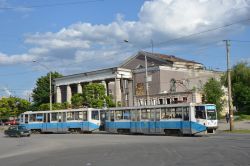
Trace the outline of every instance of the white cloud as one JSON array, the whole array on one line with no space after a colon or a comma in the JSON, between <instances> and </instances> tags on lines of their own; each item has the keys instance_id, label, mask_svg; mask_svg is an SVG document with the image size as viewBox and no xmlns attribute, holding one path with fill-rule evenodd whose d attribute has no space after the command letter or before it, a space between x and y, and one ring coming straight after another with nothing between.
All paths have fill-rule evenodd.
<instances>
[{"instance_id":1,"label":"white cloud","mask_svg":"<svg viewBox=\"0 0 250 166\"><path fill-rule=\"evenodd\" d=\"M73 68L82 69L87 66L89 70L99 67L104 67L114 65L133 52L146 46L150 46L150 40L153 39L155 44L170 40L181 36L199 32L224 25L247 18L250 14L249 5L249 0L155 0L151 1L145 1L138 14L138 21L126 21L122 15L118 14L116 20L106 25L102 24L96 25L89 23L81 22L73 24L54 33L50 32L44 33L39 33L27 35L25 42L34 46L28 53L19 55L10 55L0 54L0 63L7 64L29 61L32 59L41 59L53 63L53 67L65 70L61 67L67 65L67 69L69 69L68 65L75 64ZM220 30L202 35L202 39L198 36L178 42L193 42L209 40L222 37L228 33L224 30ZM129 40L131 43L121 43L125 39ZM244 25L237 25L242 28ZM167 45L161 45L162 48Z\"/></svg>"},{"instance_id":2,"label":"white cloud","mask_svg":"<svg viewBox=\"0 0 250 166\"><path fill-rule=\"evenodd\" d=\"M24 5L14 5L8 0L0 0L0 11L11 10L18 12L25 13L32 11L34 10L32 9L28 7L29 8L22 6ZM29 15L23 15L26 17Z\"/></svg>"},{"instance_id":3,"label":"white cloud","mask_svg":"<svg viewBox=\"0 0 250 166\"><path fill-rule=\"evenodd\" d=\"M13 64L17 63L32 62L30 61L34 60L34 55L29 54L13 55L9 56L0 52L0 64Z\"/></svg>"},{"instance_id":4,"label":"white cloud","mask_svg":"<svg viewBox=\"0 0 250 166\"><path fill-rule=\"evenodd\" d=\"M11 93L9 89L5 87L3 89L7 96L11 96Z\"/></svg>"}]
</instances>

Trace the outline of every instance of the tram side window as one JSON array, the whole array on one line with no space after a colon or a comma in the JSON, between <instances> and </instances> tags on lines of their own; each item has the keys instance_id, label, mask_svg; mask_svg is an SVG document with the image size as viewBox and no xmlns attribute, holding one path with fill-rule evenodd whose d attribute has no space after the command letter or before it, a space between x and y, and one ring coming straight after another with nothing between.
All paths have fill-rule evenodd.
<instances>
[{"instance_id":1,"label":"tram side window","mask_svg":"<svg viewBox=\"0 0 250 166\"><path fill-rule=\"evenodd\" d=\"M115 111L115 120L121 120L123 116L122 113L124 111Z\"/></svg>"},{"instance_id":2,"label":"tram side window","mask_svg":"<svg viewBox=\"0 0 250 166\"><path fill-rule=\"evenodd\" d=\"M57 118L58 122L62 122L62 117L63 113L62 112L58 112L57 114Z\"/></svg>"},{"instance_id":3,"label":"tram side window","mask_svg":"<svg viewBox=\"0 0 250 166\"><path fill-rule=\"evenodd\" d=\"M83 112L75 112L75 120L83 120Z\"/></svg>"},{"instance_id":4,"label":"tram side window","mask_svg":"<svg viewBox=\"0 0 250 166\"><path fill-rule=\"evenodd\" d=\"M36 114L30 114L29 117L29 122L35 122L36 120Z\"/></svg>"},{"instance_id":5,"label":"tram side window","mask_svg":"<svg viewBox=\"0 0 250 166\"><path fill-rule=\"evenodd\" d=\"M58 120L57 115L57 113L51 113L51 121L57 121Z\"/></svg>"},{"instance_id":6,"label":"tram side window","mask_svg":"<svg viewBox=\"0 0 250 166\"><path fill-rule=\"evenodd\" d=\"M150 110L148 109L145 109L141 110L141 119L150 119Z\"/></svg>"},{"instance_id":7,"label":"tram side window","mask_svg":"<svg viewBox=\"0 0 250 166\"><path fill-rule=\"evenodd\" d=\"M189 107L183 107L183 110L184 120L189 120Z\"/></svg>"},{"instance_id":8,"label":"tram side window","mask_svg":"<svg viewBox=\"0 0 250 166\"><path fill-rule=\"evenodd\" d=\"M25 123L28 123L28 118L29 120L28 116L30 115L26 114L25 115Z\"/></svg>"},{"instance_id":9,"label":"tram side window","mask_svg":"<svg viewBox=\"0 0 250 166\"><path fill-rule=\"evenodd\" d=\"M91 118L91 119L95 120L99 120L99 112L97 111L92 111Z\"/></svg>"},{"instance_id":10,"label":"tram side window","mask_svg":"<svg viewBox=\"0 0 250 166\"><path fill-rule=\"evenodd\" d=\"M156 120L159 121L160 119L160 112L161 110L160 109L156 109L155 112L156 116Z\"/></svg>"},{"instance_id":11,"label":"tram side window","mask_svg":"<svg viewBox=\"0 0 250 166\"><path fill-rule=\"evenodd\" d=\"M110 111L109 111L105 113L105 120L108 121L110 120Z\"/></svg>"},{"instance_id":12,"label":"tram side window","mask_svg":"<svg viewBox=\"0 0 250 166\"><path fill-rule=\"evenodd\" d=\"M39 122L43 122L43 114L40 113L36 115L36 121Z\"/></svg>"},{"instance_id":13,"label":"tram side window","mask_svg":"<svg viewBox=\"0 0 250 166\"><path fill-rule=\"evenodd\" d=\"M20 122L23 123L24 121L23 122L24 115L21 115L20 118Z\"/></svg>"},{"instance_id":14,"label":"tram side window","mask_svg":"<svg viewBox=\"0 0 250 166\"><path fill-rule=\"evenodd\" d=\"M114 111L110 111L110 121L114 121Z\"/></svg>"},{"instance_id":15,"label":"tram side window","mask_svg":"<svg viewBox=\"0 0 250 166\"><path fill-rule=\"evenodd\" d=\"M84 111L83 114L83 121L87 121L87 111Z\"/></svg>"},{"instance_id":16,"label":"tram side window","mask_svg":"<svg viewBox=\"0 0 250 166\"><path fill-rule=\"evenodd\" d=\"M175 118L182 118L182 107L178 107L176 108L175 109Z\"/></svg>"},{"instance_id":17,"label":"tram side window","mask_svg":"<svg viewBox=\"0 0 250 166\"><path fill-rule=\"evenodd\" d=\"M130 120L130 111L124 111L124 112L123 116L125 120Z\"/></svg>"},{"instance_id":18,"label":"tram side window","mask_svg":"<svg viewBox=\"0 0 250 166\"><path fill-rule=\"evenodd\" d=\"M131 119L132 121L136 121L137 119L136 111L134 110L132 110L131 113Z\"/></svg>"},{"instance_id":19,"label":"tram side window","mask_svg":"<svg viewBox=\"0 0 250 166\"><path fill-rule=\"evenodd\" d=\"M67 116L66 117L67 121L70 120L74 120L74 112L67 112Z\"/></svg>"},{"instance_id":20,"label":"tram side window","mask_svg":"<svg viewBox=\"0 0 250 166\"><path fill-rule=\"evenodd\" d=\"M169 108L162 108L161 111L161 119L168 119L172 118L171 113L171 109Z\"/></svg>"},{"instance_id":21,"label":"tram side window","mask_svg":"<svg viewBox=\"0 0 250 166\"><path fill-rule=\"evenodd\" d=\"M150 120L154 121L155 119L155 111L156 110L152 109L150 111Z\"/></svg>"},{"instance_id":22,"label":"tram side window","mask_svg":"<svg viewBox=\"0 0 250 166\"><path fill-rule=\"evenodd\" d=\"M205 107L203 106L195 106L195 118L200 119L206 119L205 111Z\"/></svg>"}]
</instances>

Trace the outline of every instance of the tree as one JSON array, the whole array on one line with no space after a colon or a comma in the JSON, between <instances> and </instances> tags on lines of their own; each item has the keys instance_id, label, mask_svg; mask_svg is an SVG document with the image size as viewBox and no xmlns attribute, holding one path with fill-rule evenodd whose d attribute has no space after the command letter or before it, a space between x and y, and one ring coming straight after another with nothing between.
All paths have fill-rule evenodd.
<instances>
[{"instance_id":1,"label":"tree","mask_svg":"<svg viewBox=\"0 0 250 166\"><path fill-rule=\"evenodd\" d=\"M224 91L222 90L222 86L220 82L212 78L210 79L209 79L207 83L204 85L203 90L204 95L205 103L215 104L219 113L222 111L223 106L224 102L222 98L224 95Z\"/></svg>"},{"instance_id":2,"label":"tree","mask_svg":"<svg viewBox=\"0 0 250 166\"><path fill-rule=\"evenodd\" d=\"M79 108L79 107L83 106L84 102L84 98L82 94L74 94L71 99L71 103L74 108Z\"/></svg>"},{"instance_id":3,"label":"tree","mask_svg":"<svg viewBox=\"0 0 250 166\"><path fill-rule=\"evenodd\" d=\"M80 94L78 95L73 99L75 103L79 104L77 105L82 105L95 108L101 108L106 106L107 107L112 107L115 105L113 101L111 96L106 96L105 92L105 88L103 84L95 83L94 83L86 85L83 89L83 93L82 96L83 98L79 97L81 96Z\"/></svg>"},{"instance_id":4,"label":"tree","mask_svg":"<svg viewBox=\"0 0 250 166\"><path fill-rule=\"evenodd\" d=\"M37 79L39 80L36 81L36 86L34 90L33 88L32 98L33 96L33 101L35 106L40 106L42 104L49 103L50 99L49 96L50 90L50 86L49 73L45 76L43 76ZM52 72L51 74L51 78L52 80L56 78L62 77L62 75L57 72ZM54 94L54 89L52 86L52 94Z\"/></svg>"},{"instance_id":5,"label":"tree","mask_svg":"<svg viewBox=\"0 0 250 166\"><path fill-rule=\"evenodd\" d=\"M26 111L28 111L31 103L28 101L27 100L16 97L11 97L7 98L2 98L0 101L0 118L16 117L20 114Z\"/></svg>"},{"instance_id":6,"label":"tree","mask_svg":"<svg viewBox=\"0 0 250 166\"><path fill-rule=\"evenodd\" d=\"M250 67L248 63L246 62L241 62L233 66L231 73L232 94L233 104L237 107L238 111L243 112L250 114ZM227 86L227 80L226 73L222 78L222 80L225 86Z\"/></svg>"},{"instance_id":7,"label":"tree","mask_svg":"<svg viewBox=\"0 0 250 166\"><path fill-rule=\"evenodd\" d=\"M54 110L58 110L67 109L71 106L66 102L64 103L53 103L52 107L53 109ZM38 107L35 107L36 109L32 111L39 111L37 110L42 111L49 110L50 108L50 104L48 103L44 103L46 104L42 104Z\"/></svg>"}]
</instances>

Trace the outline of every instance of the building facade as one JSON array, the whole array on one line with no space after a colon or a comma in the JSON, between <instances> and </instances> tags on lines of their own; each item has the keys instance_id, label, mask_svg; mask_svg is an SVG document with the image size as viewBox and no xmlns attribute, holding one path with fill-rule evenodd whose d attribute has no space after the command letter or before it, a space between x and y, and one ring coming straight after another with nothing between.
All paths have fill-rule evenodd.
<instances>
[{"instance_id":1,"label":"building facade","mask_svg":"<svg viewBox=\"0 0 250 166\"><path fill-rule=\"evenodd\" d=\"M167 104L183 102L191 102L202 103L202 96L201 91L203 86L209 78L220 79L221 73L216 71L206 70L202 64L196 62L183 59L173 56L154 53L155 54L141 51L136 54L125 61L124 63L117 67L82 73L62 77L54 80L54 86L56 94L56 103L66 102L71 103L71 97L76 93L82 93L84 85L95 82L103 84L106 89L106 95L112 95L115 102L120 105L125 106L135 106L149 104L147 105ZM147 65L147 71L146 68L146 63Z\"/></svg>"}]
</instances>

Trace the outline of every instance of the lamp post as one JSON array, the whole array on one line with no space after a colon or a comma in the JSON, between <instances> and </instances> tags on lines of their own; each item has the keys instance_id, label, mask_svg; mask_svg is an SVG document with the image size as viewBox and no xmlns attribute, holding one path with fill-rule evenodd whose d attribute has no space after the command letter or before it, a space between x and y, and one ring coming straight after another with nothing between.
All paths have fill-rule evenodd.
<instances>
[{"instance_id":1,"label":"lamp post","mask_svg":"<svg viewBox=\"0 0 250 166\"><path fill-rule=\"evenodd\" d=\"M144 54L145 62L145 80L146 94L146 105L149 105L149 93L148 78L148 68L147 63L148 65L147 60L147 56L148 55ZM151 38L151 43L152 53L153 55L153 48L154 44L153 46L153 41ZM129 41L128 40L124 40L124 42L128 43Z\"/></svg>"},{"instance_id":2,"label":"lamp post","mask_svg":"<svg viewBox=\"0 0 250 166\"><path fill-rule=\"evenodd\" d=\"M49 71L49 91L50 105L50 110L52 110L52 90L51 86L52 86L51 71L47 66L35 60L32 61L35 63L37 63L42 66Z\"/></svg>"}]
</instances>

